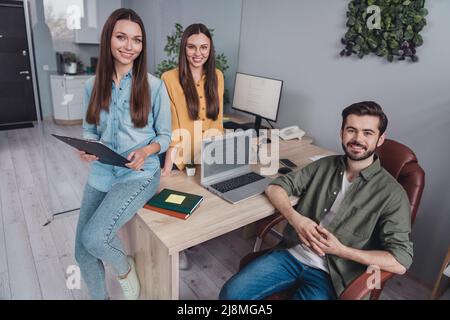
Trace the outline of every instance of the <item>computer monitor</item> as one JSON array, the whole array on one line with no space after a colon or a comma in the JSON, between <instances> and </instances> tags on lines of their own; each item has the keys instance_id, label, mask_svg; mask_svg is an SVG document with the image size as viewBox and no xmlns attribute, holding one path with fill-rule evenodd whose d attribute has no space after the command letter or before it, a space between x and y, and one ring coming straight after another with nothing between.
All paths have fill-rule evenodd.
<instances>
[{"instance_id":1,"label":"computer monitor","mask_svg":"<svg viewBox=\"0 0 450 320\"><path fill-rule=\"evenodd\" d=\"M236 76L233 99L232 108L236 110L241 111L256 116L254 123L241 124L240 127L244 129L254 128L258 132L261 126L261 120L264 119L275 121L277 120L279 106L283 82L282 80L253 75L237 72Z\"/></svg>"}]
</instances>

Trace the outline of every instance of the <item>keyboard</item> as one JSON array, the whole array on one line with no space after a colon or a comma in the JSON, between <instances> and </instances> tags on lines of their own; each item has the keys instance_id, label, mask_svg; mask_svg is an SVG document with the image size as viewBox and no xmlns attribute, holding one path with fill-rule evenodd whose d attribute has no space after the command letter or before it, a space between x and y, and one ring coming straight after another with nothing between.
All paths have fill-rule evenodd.
<instances>
[{"instance_id":1,"label":"keyboard","mask_svg":"<svg viewBox=\"0 0 450 320\"><path fill-rule=\"evenodd\" d=\"M230 129L234 130L241 129L243 130L254 129L255 125L254 123L238 123L231 121L227 121L223 123L224 130L225 129ZM263 126L261 126L260 129L268 129L267 127Z\"/></svg>"},{"instance_id":2,"label":"keyboard","mask_svg":"<svg viewBox=\"0 0 450 320\"><path fill-rule=\"evenodd\" d=\"M253 172L250 172L250 173L223 181L222 182L211 185L211 187L223 193L230 191L249 184L260 180L264 179L264 177L260 175Z\"/></svg>"},{"instance_id":3,"label":"keyboard","mask_svg":"<svg viewBox=\"0 0 450 320\"><path fill-rule=\"evenodd\" d=\"M231 121L226 121L228 122L224 122L223 125L224 129L234 129L232 130L241 129L245 130L251 128L252 128L251 124L242 124Z\"/></svg>"}]
</instances>

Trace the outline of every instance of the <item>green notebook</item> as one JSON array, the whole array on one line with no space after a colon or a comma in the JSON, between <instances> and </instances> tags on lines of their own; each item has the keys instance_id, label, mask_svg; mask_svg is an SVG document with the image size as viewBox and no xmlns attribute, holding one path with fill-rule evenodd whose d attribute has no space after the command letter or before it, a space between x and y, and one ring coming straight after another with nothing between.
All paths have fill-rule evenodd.
<instances>
[{"instance_id":1,"label":"green notebook","mask_svg":"<svg viewBox=\"0 0 450 320\"><path fill-rule=\"evenodd\" d=\"M170 189L163 189L160 193L156 195L149 200L146 205L171 211L174 211L190 215L199 205L203 200L203 196L196 195L188 193L177 191Z\"/></svg>"}]
</instances>

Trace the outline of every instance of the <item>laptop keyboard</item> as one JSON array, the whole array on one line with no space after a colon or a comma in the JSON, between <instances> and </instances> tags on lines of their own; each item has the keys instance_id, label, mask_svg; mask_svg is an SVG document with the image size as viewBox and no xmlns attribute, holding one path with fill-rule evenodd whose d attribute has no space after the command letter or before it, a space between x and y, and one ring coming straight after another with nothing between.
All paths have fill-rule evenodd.
<instances>
[{"instance_id":1,"label":"laptop keyboard","mask_svg":"<svg viewBox=\"0 0 450 320\"><path fill-rule=\"evenodd\" d=\"M260 180L264 179L264 177L260 175L253 172L250 172L250 173L240 176L218 183L211 185L211 187L223 193L230 191L257 181Z\"/></svg>"}]
</instances>

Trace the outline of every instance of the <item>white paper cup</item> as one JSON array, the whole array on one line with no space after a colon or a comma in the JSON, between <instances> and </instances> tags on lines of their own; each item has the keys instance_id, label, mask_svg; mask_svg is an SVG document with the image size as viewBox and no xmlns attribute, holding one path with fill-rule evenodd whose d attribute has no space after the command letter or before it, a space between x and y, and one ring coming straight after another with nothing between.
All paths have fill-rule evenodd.
<instances>
[{"instance_id":1,"label":"white paper cup","mask_svg":"<svg viewBox=\"0 0 450 320\"><path fill-rule=\"evenodd\" d=\"M186 170L187 176L195 176L196 168L194 167L186 167Z\"/></svg>"}]
</instances>

